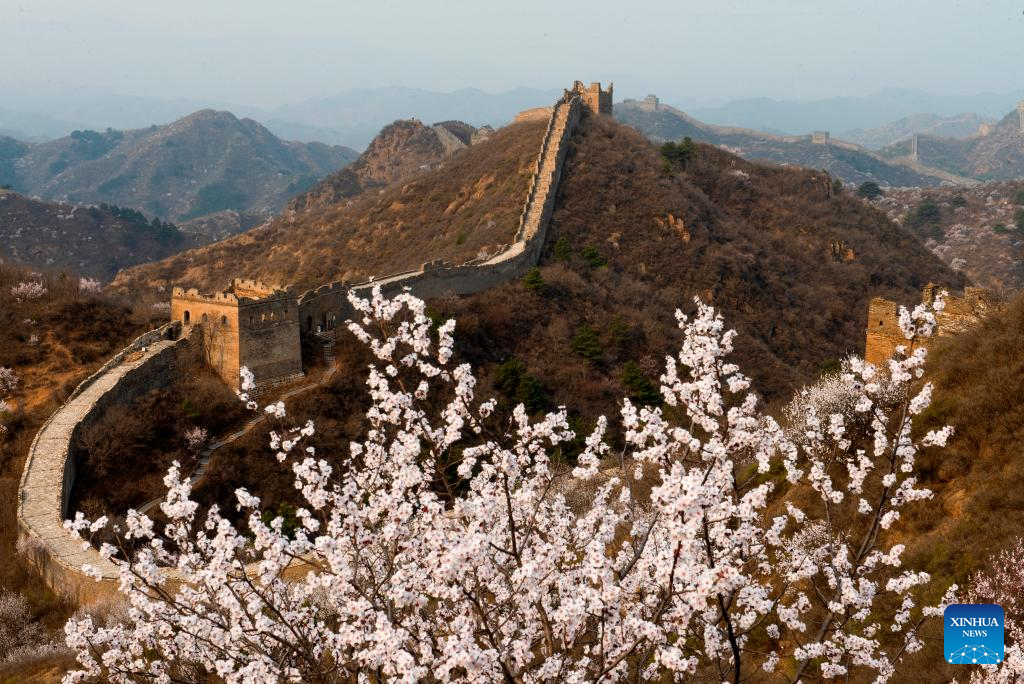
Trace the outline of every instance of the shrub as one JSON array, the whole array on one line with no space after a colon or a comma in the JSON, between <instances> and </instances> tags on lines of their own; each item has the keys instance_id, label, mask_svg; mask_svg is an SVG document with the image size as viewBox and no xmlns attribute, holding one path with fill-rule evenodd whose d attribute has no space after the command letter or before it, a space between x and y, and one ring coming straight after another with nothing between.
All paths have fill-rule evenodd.
<instances>
[{"instance_id":1,"label":"shrub","mask_svg":"<svg viewBox=\"0 0 1024 684\"><path fill-rule=\"evenodd\" d=\"M1024 187L1021 187L1016 193L1014 197L1014 201L1018 204L1024 205Z\"/></svg>"},{"instance_id":2,"label":"shrub","mask_svg":"<svg viewBox=\"0 0 1024 684\"><path fill-rule=\"evenodd\" d=\"M692 139L688 136L678 143L672 142L667 142L662 145L660 150L662 158L669 164L678 165L685 168L692 157L696 148Z\"/></svg>"},{"instance_id":3,"label":"shrub","mask_svg":"<svg viewBox=\"0 0 1024 684\"><path fill-rule=\"evenodd\" d=\"M297 516L295 507L285 502L281 502L275 511L267 510L262 512L260 517L263 524L272 527L277 519L280 519L281 530L281 534L289 539L294 539L296 531L301 528L301 523Z\"/></svg>"},{"instance_id":4,"label":"shrub","mask_svg":"<svg viewBox=\"0 0 1024 684\"><path fill-rule=\"evenodd\" d=\"M964 195L961 193L957 193L951 198L950 203L954 208L958 208L966 206L968 202Z\"/></svg>"},{"instance_id":5,"label":"shrub","mask_svg":"<svg viewBox=\"0 0 1024 684\"><path fill-rule=\"evenodd\" d=\"M572 342L572 348L575 352L586 360L591 363L597 363L603 358L603 350L597 333L588 323L582 323L576 330Z\"/></svg>"},{"instance_id":6,"label":"shrub","mask_svg":"<svg viewBox=\"0 0 1024 684\"><path fill-rule=\"evenodd\" d=\"M566 261L570 259L572 255L572 250L571 245L568 239L564 237L561 237L555 242L554 251L555 258L559 260Z\"/></svg>"},{"instance_id":7,"label":"shrub","mask_svg":"<svg viewBox=\"0 0 1024 684\"><path fill-rule=\"evenodd\" d=\"M941 239L944 235L944 230L941 225L942 214L938 203L931 197L925 197L907 216L904 223L908 228L922 236L937 239Z\"/></svg>"},{"instance_id":8,"label":"shrub","mask_svg":"<svg viewBox=\"0 0 1024 684\"><path fill-rule=\"evenodd\" d=\"M602 266L606 265L607 261L602 257L597 248L591 245L587 245L581 251L581 255L587 264L592 269L596 269Z\"/></svg>"},{"instance_id":9,"label":"shrub","mask_svg":"<svg viewBox=\"0 0 1024 684\"><path fill-rule=\"evenodd\" d=\"M662 396L651 380L644 374L638 364L630 359L623 367L621 375L622 382L629 392L628 396L631 401L647 406L654 406L662 404Z\"/></svg>"},{"instance_id":10,"label":"shrub","mask_svg":"<svg viewBox=\"0 0 1024 684\"><path fill-rule=\"evenodd\" d=\"M27 601L21 594L3 590L0 594L0 662L22 657L34 650L49 645L45 630L32 614Z\"/></svg>"},{"instance_id":11,"label":"shrub","mask_svg":"<svg viewBox=\"0 0 1024 684\"><path fill-rule=\"evenodd\" d=\"M1018 230L1024 230L1024 209L1017 209L1014 214L1014 222Z\"/></svg>"},{"instance_id":12,"label":"shrub","mask_svg":"<svg viewBox=\"0 0 1024 684\"><path fill-rule=\"evenodd\" d=\"M882 195L882 191L878 183L873 181L867 181L859 185L856 193L859 197L872 200Z\"/></svg>"},{"instance_id":13,"label":"shrub","mask_svg":"<svg viewBox=\"0 0 1024 684\"><path fill-rule=\"evenodd\" d=\"M546 284L541 273L539 268L533 267L526 275L523 279L524 286L531 291L539 293L543 293L546 288Z\"/></svg>"},{"instance_id":14,"label":"shrub","mask_svg":"<svg viewBox=\"0 0 1024 684\"><path fill-rule=\"evenodd\" d=\"M529 413L535 413L543 409L547 405L546 393L543 383L537 378L527 372L527 368L524 362L517 358L513 357L500 365L497 370L495 387L506 396L517 404L523 404Z\"/></svg>"},{"instance_id":15,"label":"shrub","mask_svg":"<svg viewBox=\"0 0 1024 684\"><path fill-rule=\"evenodd\" d=\"M1000 223L993 225L992 230L999 234L1005 234L1009 232L1009 228L1005 225L1007 224Z\"/></svg>"}]
</instances>

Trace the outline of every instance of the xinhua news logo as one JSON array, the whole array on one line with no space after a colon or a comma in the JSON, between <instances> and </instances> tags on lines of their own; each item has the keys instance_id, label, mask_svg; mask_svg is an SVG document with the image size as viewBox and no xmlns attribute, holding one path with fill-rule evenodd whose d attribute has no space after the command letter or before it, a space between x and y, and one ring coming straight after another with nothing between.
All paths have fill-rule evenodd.
<instances>
[{"instance_id":1,"label":"xinhua news logo","mask_svg":"<svg viewBox=\"0 0 1024 684\"><path fill-rule=\"evenodd\" d=\"M1002 662L1004 655L1004 612L1001 606L993 604L951 604L944 611L944 653L946 661L953 664L965 664L994 665Z\"/></svg>"}]
</instances>

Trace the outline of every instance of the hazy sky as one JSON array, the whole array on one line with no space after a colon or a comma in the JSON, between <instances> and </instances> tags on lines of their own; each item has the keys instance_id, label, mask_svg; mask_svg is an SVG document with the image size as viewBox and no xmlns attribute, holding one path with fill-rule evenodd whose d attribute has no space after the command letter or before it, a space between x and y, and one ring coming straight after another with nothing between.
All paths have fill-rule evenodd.
<instances>
[{"instance_id":1,"label":"hazy sky","mask_svg":"<svg viewBox=\"0 0 1024 684\"><path fill-rule=\"evenodd\" d=\"M574 79L615 81L617 99L654 92L683 105L754 96L810 99L842 94L862 95L884 87L915 88L945 95L1021 88L1024 59L1024 0L672 0L516 0L508 2L444 0L0 0L0 85L50 88L62 85L81 85L132 94L270 106L327 96L348 88L399 85L449 91L470 85L494 92L521 86L557 89Z\"/></svg>"}]
</instances>

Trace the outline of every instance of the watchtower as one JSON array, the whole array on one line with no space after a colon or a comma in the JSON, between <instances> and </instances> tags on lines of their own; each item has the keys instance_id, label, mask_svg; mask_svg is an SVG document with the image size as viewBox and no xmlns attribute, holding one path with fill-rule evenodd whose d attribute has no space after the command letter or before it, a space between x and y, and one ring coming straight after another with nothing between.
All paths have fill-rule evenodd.
<instances>
[{"instance_id":1,"label":"watchtower","mask_svg":"<svg viewBox=\"0 0 1024 684\"><path fill-rule=\"evenodd\" d=\"M1018 114L1019 118L1019 130L1024 134L1024 100L1018 102L1017 107Z\"/></svg>"},{"instance_id":2,"label":"watchtower","mask_svg":"<svg viewBox=\"0 0 1024 684\"><path fill-rule=\"evenodd\" d=\"M830 135L828 131L815 131L812 135L811 142L813 143L811 144L828 145L830 141Z\"/></svg>"},{"instance_id":3,"label":"watchtower","mask_svg":"<svg viewBox=\"0 0 1024 684\"><path fill-rule=\"evenodd\" d=\"M239 369L244 366L253 372L257 386L299 376L302 372L299 309L295 295L279 287L248 279L234 279L225 291L213 293L201 293L196 289L172 288L171 319L181 321L185 333L198 325L203 355L207 361L230 386L238 387L240 383Z\"/></svg>"},{"instance_id":4,"label":"watchtower","mask_svg":"<svg viewBox=\"0 0 1024 684\"><path fill-rule=\"evenodd\" d=\"M579 80L575 81L571 91L566 91L566 95L579 95L584 106L593 113L601 115L606 115L611 116L613 113L613 84L609 84L608 90L603 90L599 82L592 82L588 88Z\"/></svg>"}]
</instances>

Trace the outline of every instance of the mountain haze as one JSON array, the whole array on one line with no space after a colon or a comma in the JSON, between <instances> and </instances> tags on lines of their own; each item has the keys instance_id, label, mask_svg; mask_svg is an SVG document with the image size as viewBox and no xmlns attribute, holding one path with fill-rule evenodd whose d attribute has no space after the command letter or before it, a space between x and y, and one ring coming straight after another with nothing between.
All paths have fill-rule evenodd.
<instances>
[{"instance_id":1,"label":"mountain haze","mask_svg":"<svg viewBox=\"0 0 1024 684\"><path fill-rule=\"evenodd\" d=\"M76 131L67 137L43 143L29 144L8 139L0 140L0 179L18 191L56 201L80 204L110 203L140 209L148 214L177 221L228 209L267 214L281 210L289 198L311 187L319 179L354 159L356 154L348 148L282 141L252 119L239 119L229 112L201 110L168 125L123 131Z\"/></svg>"},{"instance_id":2,"label":"mountain haze","mask_svg":"<svg viewBox=\"0 0 1024 684\"><path fill-rule=\"evenodd\" d=\"M918 135L918 160L922 165L981 180L1007 181L1024 177L1024 136L1018 112L1014 110L1002 117L985 136L978 134L966 139L960 139L927 135ZM882 149L881 154L891 158L903 157L910 153L910 141L902 141Z\"/></svg>"},{"instance_id":3,"label":"mountain haze","mask_svg":"<svg viewBox=\"0 0 1024 684\"><path fill-rule=\"evenodd\" d=\"M723 127L704 123L669 105L659 104L656 111L638 101L626 101L615 105L615 118L641 131L654 142L677 141L689 136L693 140L721 146L747 159L773 162L779 164L827 170L831 175L851 184L872 180L884 185L904 186L937 185L943 180L937 175L924 174L902 165L890 162L869 151L851 144L833 140L827 145L812 143L811 136L781 136L748 129Z\"/></svg>"}]
</instances>

